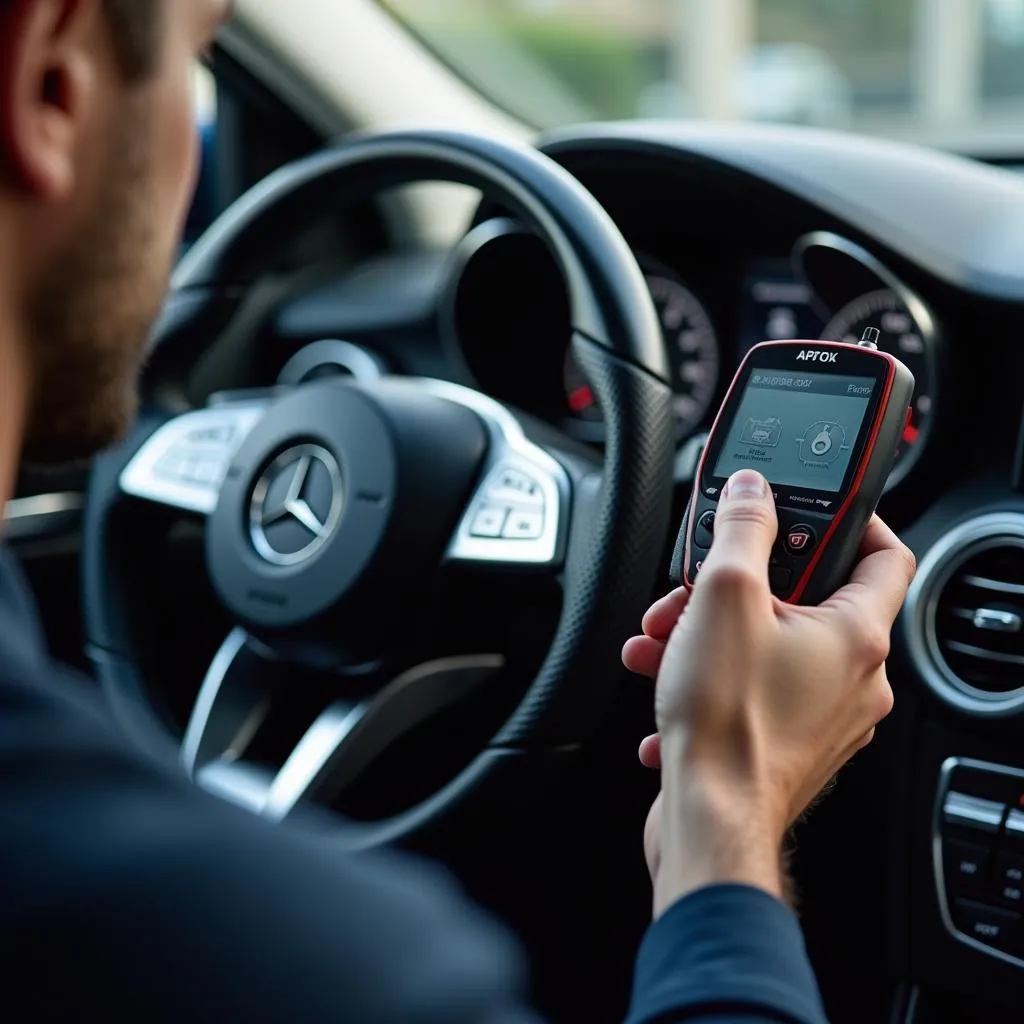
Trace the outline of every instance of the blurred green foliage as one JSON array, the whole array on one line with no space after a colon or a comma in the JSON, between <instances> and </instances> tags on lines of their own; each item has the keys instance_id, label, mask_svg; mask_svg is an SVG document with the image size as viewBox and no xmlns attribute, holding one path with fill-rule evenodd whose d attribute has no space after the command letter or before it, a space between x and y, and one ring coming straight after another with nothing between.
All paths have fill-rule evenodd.
<instances>
[{"instance_id":1,"label":"blurred green foliage","mask_svg":"<svg viewBox=\"0 0 1024 1024\"><path fill-rule=\"evenodd\" d=\"M423 6L414 20L409 20L410 3L381 1L381 5L418 34L435 52L484 86L494 100L512 109L521 110L520 93L534 83L510 80L494 73L502 64L503 55L495 43L524 54L575 100L584 116L615 118L635 116L640 94L652 78L643 43L630 34L617 33L599 22L582 22L578 9L561 14L536 15L507 5L472 14L443 11L443 4Z\"/></svg>"},{"instance_id":2,"label":"blurred green foliage","mask_svg":"<svg viewBox=\"0 0 1024 1024\"><path fill-rule=\"evenodd\" d=\"M608 16L608 5L577 0L536 4L517 0L380 0L381 5L403 21L442 57L499 104L542 126L587 118L626 118L638 115L646 89L678 77L685 49L670 28L681 20L677 12L685 10L685 0L619 0L614 23ZM913 98L914 40L920 0L756 0L756 37L759 44L798 43L815 49L828 58L848 82L859 112L910 110ZM1024 64L1021 45L986 39L983 67L982 96L1014 98L1024 94ZM634 28L627 12L632 9L638 14ZM531 67L547 74L531 75ZM947 0L930 0L939 7Z\"/></svg>"},{"instance_id":3,"label":"blurred green foliage","mask_svg":"<svg viewBox=\"0 0 1024 1024\"><path fill-rule=\"evenodd\" d=\"M650 80L650 72L637 41L594 24L582 24L577 20L550 17L541 19L507 16L503 20L502 31L593 110L596 116L607 118L634 117L641 93Z\"/></svg>"}]
</instances>

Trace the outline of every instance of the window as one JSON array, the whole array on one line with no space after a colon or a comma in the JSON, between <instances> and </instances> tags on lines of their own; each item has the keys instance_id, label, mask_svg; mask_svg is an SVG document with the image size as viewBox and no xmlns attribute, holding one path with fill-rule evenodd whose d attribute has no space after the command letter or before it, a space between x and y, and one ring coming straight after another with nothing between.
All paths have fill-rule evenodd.
<instances>
[{"instance_id":1,"label":"window","mask_svg":"<svg viewBox=\"0 0 1024 1024\"><path fill-rule=\"evenodd\" d=\"M703 117L809 124L951 145L1019 147L1024 135L1024 0L382 0L390 11L484 93L529 122L543 128L592 118Z\"/></svg>"}]
</instances>

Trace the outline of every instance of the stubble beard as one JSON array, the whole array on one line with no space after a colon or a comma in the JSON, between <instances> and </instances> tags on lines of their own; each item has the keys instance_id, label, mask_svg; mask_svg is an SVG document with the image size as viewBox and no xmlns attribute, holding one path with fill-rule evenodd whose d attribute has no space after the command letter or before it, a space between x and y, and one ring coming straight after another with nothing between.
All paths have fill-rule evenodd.
<instances>
[{"instance_id":1,"label":"stubble beard","mask_svg":"<svg viewBox=\"0 0 1024 1024\"><path fill-rule=\"evenodd\" d=\"M170 272L170 258L156 252L150 182L153 159L151 121L137 97L121 117L107 154L105 178L92 209L72 238L32 291L28 307L29 364L31 372L30 404L23 454L24 462L41 466L65 464L84 460L120 441L134 419L138 405L137 384L148 338L163 301Z\"/></svg>"}]
</instances>

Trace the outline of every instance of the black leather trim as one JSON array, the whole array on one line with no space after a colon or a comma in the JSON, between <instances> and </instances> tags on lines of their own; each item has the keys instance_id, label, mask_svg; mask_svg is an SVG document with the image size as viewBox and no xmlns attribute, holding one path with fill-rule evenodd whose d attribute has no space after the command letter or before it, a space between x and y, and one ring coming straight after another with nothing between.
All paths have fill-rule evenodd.
<instances>
[{"instance_id":1,"label":"black leather trim","mask_svg":"<svg viewBox=\"0 0 1024 1024\"><path fill-rule=\"evenodd\" d=\"M621 646L636 631L653 589L669 526L673 481L670 456L675 442L670 386L619 359L588 339L577 335L572 349L600 398L608 426L604 473L594 492L578 489L566 565L564 606L556 638L541 670L520 706L495 740L495 746L529 744L556 746L580 740L602 714L620 677L618 670Z\"/></svg>"},{"instance_id":2,"label":"black leather trim","mask_svg":"<svg viewBox=\"0 0 1024 1024\"><path fill-rule=\"evenodd\" d=\"M534 149L498 139L449 131L419 131L364 137L283 167L234 204L190 251L173 278L175 291L216 284L221 287L251 283L279 248L282 240L311 225L324 209L352 204L382 190L418 181L444 181L470 185L498 197L548 242L565 278L571 298L574 328L663 380L669 376L665 350L642 275L628 246L609 216L570 174Z\"/></svg>"}]
</instances>

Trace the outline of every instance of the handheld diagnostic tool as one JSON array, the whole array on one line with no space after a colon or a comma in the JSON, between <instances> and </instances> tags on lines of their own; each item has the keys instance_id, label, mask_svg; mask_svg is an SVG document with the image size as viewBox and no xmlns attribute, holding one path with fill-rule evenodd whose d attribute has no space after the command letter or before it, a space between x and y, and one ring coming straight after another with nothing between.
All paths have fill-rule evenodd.
<instances>
[{"instance_id":1,"label":"handheld diagnostic tool","mask_svg":"<svg viewBox=\"0 0 1024 1024\"><path fill-rule=\"evenodd\" d=\"M692 496L675 549L671 572L674 584L694 583L712 543L717 502L730 475L743 468L757 469L772 485L780 526L769 569L771 589L778 598L793 604L819 604L848 581L865 530L883 492L909 412L915 382L912 373L896 358L877 349L878 329L868 327L860 344L800 341L767 342L751 348L740 367L714 423L699 463Z\"/></svg>"}]
</instances>

